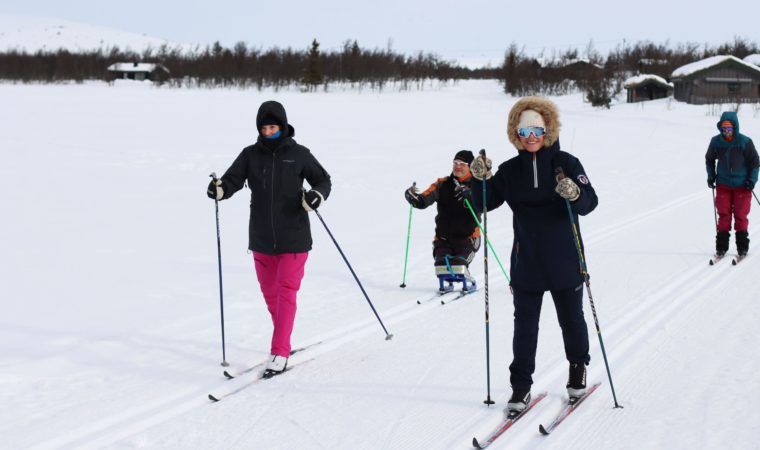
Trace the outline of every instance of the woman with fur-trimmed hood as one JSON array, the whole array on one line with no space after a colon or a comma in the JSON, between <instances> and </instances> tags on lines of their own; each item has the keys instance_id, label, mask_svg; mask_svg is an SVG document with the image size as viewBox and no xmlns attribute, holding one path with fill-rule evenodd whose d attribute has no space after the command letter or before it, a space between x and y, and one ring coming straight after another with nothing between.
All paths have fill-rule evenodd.
<instances>
[{"instance_id":1,"label":"woman with fur-trimmed hood","mask_svg":"<svg viewBox=\"0 0 760 450\"><path fill-rule=\"evenodd\" d=\"M507 202L513 214L514 239L511 256L511 285L515 310L514 314L513 361L510 366L510 380L513 392L507 407L512 411L521 411L529 403L535 360L540 312L544 291L551 291L562 332L566 356L570 366L567 388L570 397L580 397L586 390L586 365L590 362L588 333L582 307L584 275L581 268L572 225L569 219L566 201L570 204L576 225L579 215L585 215L594 210L598 202L596 194L579 160L570 154L560 150L559 137L560 125L558 109L554 103L542 97L526 97L519 100L510 110L507 127L508 138L518 151L518 155L501 164L495 174L491 175L491 161L483 155L476 157L471 166L472 175L479 180L486 180L486 208L490 211ZM471 197L475 208L482 212L483 182L472 183Z\"/></svg>"}]
</instances>

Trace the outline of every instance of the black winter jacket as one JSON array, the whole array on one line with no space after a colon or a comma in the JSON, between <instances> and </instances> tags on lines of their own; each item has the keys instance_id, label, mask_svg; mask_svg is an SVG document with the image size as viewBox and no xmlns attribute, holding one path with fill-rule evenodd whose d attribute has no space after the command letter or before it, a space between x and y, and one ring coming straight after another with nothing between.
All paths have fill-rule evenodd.
<instances>
[{"instance_id":1,"label":"black winter jacket","mask_svg":"<svg viewBox=\"0 0 760 450\"><path fill-rule=\"evenodd\" d=\"M424 209L437 202L437 214L435 218L436 228L436 238L452 241L462 241L469 238L480 236L480 231L470 211L455 198L455 178L453 174L446 177L440 178L433 183L428 189L421 193L424 202L417 208ZM456 181L469 187L473 178L469 174L465 179Z\"/></svg>"},{"instance_id":2,"label":"black winter jacket","mask_svg":"<svg viewBox=\"0 0 760 450\"><path fill-rule=\"evenodd\" d=\"M296 130L288 124L284 109L278 102L265 102L260 109L257 122L267 114L277 116L283 124L283 136L271 143L264 144L264 139L261 135L255 144L245 147L221 179L225 200L241 189L246 181L251 192L249 231L249 250L269 254L295 253L311 251L312 243L308 214L302 205L303 180L307 181L311 188L319 191L326 200L331 192L331 180L329 175L307 148L297 143L293 138Z\"/></svg>"},{"instance_id":3,"label":"black winter jacket","mask_svg":"<svg viewBox=\"0 0 760 450\"><path fill-rule=\"evenodd\" d=\"M534 154L523 150L515 157L500 165L497 172L486 182L487 210L495 209L505 202L509 205L513 213L514 238L511 259L511 285L518 289L535 292L566 289L580 285L584 281L574 236L565 200L554 191L556 185L555 168L560 165L566 177L570 178L579 186L581 193L578 199L570 204L582 248L578 215L585 215L594 210L598 203L598 199L579 160L568 153L559 151L559 140L550 147L544 148ZM482 211L482 183L474 182L472 192L474 207Z\"/></svg>"}]
</instances>

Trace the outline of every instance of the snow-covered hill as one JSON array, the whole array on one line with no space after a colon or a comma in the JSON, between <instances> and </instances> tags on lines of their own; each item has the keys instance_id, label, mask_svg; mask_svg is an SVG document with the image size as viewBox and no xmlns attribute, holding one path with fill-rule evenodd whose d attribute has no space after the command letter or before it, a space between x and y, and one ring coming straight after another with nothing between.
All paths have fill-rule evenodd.
<instances>
[{"instance_id":1,"label":"snow-covered hill","mask_svg":"<svg viewBox=\"0 0 760 450\"><path fill-rule=\"evenodd\" d=\"M4 196L0 242L0 448L320 449L465 449L496 426L509 394L507 367L511 358L512 308L508 287L492 257L490 267L491 408L486 408L485 332L483 292L448 305L415 303L435 289L430 248L434 210L414 211L406 289L400 289L408 214L402 191L414 181L423 186L448 173L456 150L486 148L497 164L516 154L504 134L507 112L516 99L505 96L496 82L474 81L426 91L311 93L227 90L171 90L138 85L0 86L0 123L0 186ZM621 408L615 410L590 311L585 303L592 347L589 382L602 381L600 389L549 437L539 436L537 424L549 422L562 403L567 367L552 302L544 301L534 391L549 391L549 397L491 448L662 449L758 448L760 391L758 259L760 221L757 202L750 217L751 256L738 266L707 264L715 240L712 200L705 183L703 156L717 120L714 109L664 100L595 110L574 95L556 98L561 111L563 147L580 157L601 200L598 209L582 220L593 294ZM333 176L333 193L320 211L358 274L394 339L387 340L321 223L313 217L314 243L299 298L293 346L322 343L291 358L293 369L279 378L253 385L217 404L209 403L206 394L246 383L222 378L214 207L204 194L210 171L223 172L243 147L254 139L256 107L268 98L283 101L300 142L310 147ZM246 250L249 197L243 191L220 204L228 360L234 370L265 359L272 327ZM509 263L511 216L504 207L488 215L489 236L502 262ZM739 113L743 133L760 137L760 121L754 108L743 105ZM483 285L482 253L470 267Z\"/></svg>"},{"instance_id":2,"label":"snow-covered hill","mask_svg":"<svg viewBox=\"0 0 760 450\"><path fill-rule=\"evenodd\" d=\"M180 48L186 51L192 49L191 45L172 42L168 40L136 33L117 30L111 28L84 24L65 20L0 13L0 51L19 50L24 50L28 52L45 51L55 51L63 49L73 52L112 48L117 46L122 50L129 50L141 52L147 48L156 49L164 45L170 48Z\"/></svg>"}]
</instances>

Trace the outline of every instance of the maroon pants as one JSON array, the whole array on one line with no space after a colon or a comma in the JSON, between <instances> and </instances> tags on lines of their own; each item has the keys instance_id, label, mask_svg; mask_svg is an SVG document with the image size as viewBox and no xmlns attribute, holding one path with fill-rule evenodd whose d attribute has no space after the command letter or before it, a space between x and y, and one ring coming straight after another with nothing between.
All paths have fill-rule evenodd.
<instances>
[{"instance_id":1,"label":"maroon pants","mask_svg":"<svg viewBox=\"0 0 760 450\"><path fill-rule=\"evenodd\" d=\"M291 349L290 339L294 323L296 311L296 298L304 273L304 267L309 253L289 253L274 255L253 252L256 274L272 320L274 328L271 343L271 354L289 358Z\"/></svg>"},{"instance_id":2,"label":"maroon pants","mask_svg":"<svg viewBox=\"0 0 760 450\"><path fill-rule=\"evenodd\" d=\"M750 211L752 192L743 187L737 187L733 188L719 183L716 188L716 195L715 204L718 214L718 232L728 232L731 230L732 216L733 215L735 231L747 231L748 227L748 215Z\"/></svg>"}]
</instances>

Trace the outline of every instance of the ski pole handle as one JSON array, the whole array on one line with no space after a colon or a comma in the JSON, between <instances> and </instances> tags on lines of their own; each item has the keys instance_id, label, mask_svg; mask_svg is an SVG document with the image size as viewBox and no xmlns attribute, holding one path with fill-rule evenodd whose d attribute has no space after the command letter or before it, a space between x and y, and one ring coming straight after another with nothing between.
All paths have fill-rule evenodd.
<instances>
[{"instance_id":1,"label":"ski pole handle","mask_svg":"<svg viewBox=\"0 0 760 450\"><path fill-rule=\"evenodd\" d=\"M217 181L218 179L215 172L212 172L209 176L211 177L213 181Z\"/></svg>"}]
</instances>

